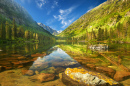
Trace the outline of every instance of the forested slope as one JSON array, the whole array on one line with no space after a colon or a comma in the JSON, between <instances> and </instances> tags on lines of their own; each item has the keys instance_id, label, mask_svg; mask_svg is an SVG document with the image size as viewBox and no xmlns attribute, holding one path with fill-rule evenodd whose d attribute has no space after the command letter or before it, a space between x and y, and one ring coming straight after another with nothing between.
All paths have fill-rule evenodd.
<instances>
[{"instance_id":1,"label":"forested slope","mask_svg":"<svg viewBox=\"0 0 130 86\"><path fill-rule=\"evenodd\" d=\"M15 0L0 0L0 39L3 40L11 40L9 41L14 40L20 39L31 40L29 39L36 40L54 40L54 37L47 31L38 25L37 24L32 18L26 10L27 9L25 9L14 1Z\"/></svg>"},{"instance_id":2,"label":"forested slope","mask_svg":"<svg viewBox=\"0 0 130 86\"><path fill-rule=\"evenodd\" d=\"M77 20L74 22L60 34L57 36L66 37L70 40L82 40L91 41L89 40L100 41L106 40L119 41L117 42L121 41L130 42L130 0L109 0L96 7L82 16Z\"/></svg>"}]
</instances>

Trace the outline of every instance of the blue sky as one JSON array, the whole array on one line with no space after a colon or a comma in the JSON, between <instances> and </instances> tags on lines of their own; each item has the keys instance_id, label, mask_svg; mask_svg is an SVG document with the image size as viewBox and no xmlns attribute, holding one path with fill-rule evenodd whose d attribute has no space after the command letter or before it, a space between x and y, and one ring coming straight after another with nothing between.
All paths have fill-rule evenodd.
<instances>
[{"instance_id":1,"label":"blue sky","mask_svg":"<svg viewBox=\"0 0 130 86\"><path fill-rule=\"evenodd\" d=\"M79 18L84 14L93 8L97 6L105 1L108 1L106 0L14 0L17 2L26 9L35 21L38 22L42 23L58 31L58 30L62 30L66 29L69 25Z\"/></svg>"}]
</instances>

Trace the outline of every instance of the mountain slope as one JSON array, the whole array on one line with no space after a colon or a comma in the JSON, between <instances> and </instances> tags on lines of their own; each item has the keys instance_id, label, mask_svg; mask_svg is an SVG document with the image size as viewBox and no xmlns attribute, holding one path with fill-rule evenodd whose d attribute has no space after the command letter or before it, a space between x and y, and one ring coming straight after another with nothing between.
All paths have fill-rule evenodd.
<instances>
[{"instance_id":1,"label":"mountain slope","mask_svg":"<svg viewBox=\"0 0 130 86\"><path fill-rule=\"evenodd\" d=\"M83 40L97 40L102 41L100 40L115 39L113 40L118 39L123 40L130 41L130 0L108 0L90 11L82 16L77 20L74 22L60 34L59 35L59 36L64 37L68 37L68 39ZM104 37L105 38L100 39L100 37ZM105 36L105 34L106 35L106 39ZM100 36L101 35L103 36Z\"/></svg>"},{"instance_id":2,"label":"mountain slope","mask_svg":"<svg viewBox=\"0 0 130 86\"><path fill-rule=\"evenodd\" d=\"M17 30L18 32L19 28L22 28L25 32L25 33L22 34L26 35L24 34L27 33L28 33L30 38L34 35L33 34L37 33L37 37L39 35L38 39L39 38L44 36L47 37L53 37L50 33L42 28L38 25L37 24L32 18L26 10L27 9L25 9L14 1L15 0L0 0L0 21L1 19L0 24L1 24L0 27L1 27L0 29L1 29L5 30L3 29L6 28L7 23L9 25L9 29L11 29L12 31L13 26L12 24L16 23L17 27L16 31ZM2 28L2 23L4 27ZM26 32L28 30L29 32ZM1 31L0 34L2 33ZM22 36L24 37L26 36Z\"/></svg>"},{"instance_id":3,"label":"mountain slope","mask_svg":"<svg viewBox=\"0 0 130 86\"><path fill-rule=\"evenodd\" d=\"M41 23L37 23L38 25L42 27L49 32L54 35L57 35L59 33L57 31L53 29L48 26L45 25Z\"/></svg>"}]
</instances>

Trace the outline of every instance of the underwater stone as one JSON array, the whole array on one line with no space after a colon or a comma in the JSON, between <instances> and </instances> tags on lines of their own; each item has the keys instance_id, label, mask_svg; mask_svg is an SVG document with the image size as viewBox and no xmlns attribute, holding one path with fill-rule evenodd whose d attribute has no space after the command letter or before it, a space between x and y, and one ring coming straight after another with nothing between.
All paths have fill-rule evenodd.
<instances>
[{"instance_id":1,"label":"underwater stone","mask_svg":"<svg viewBox=\"0 0 130 86\"><path fill-rule=\"evenodd\" d=\"M49 80L54 80L55 76L54 74L41 73L38 77L38 79L40 82L51 81Z\"/></svg>"}]
</instances>

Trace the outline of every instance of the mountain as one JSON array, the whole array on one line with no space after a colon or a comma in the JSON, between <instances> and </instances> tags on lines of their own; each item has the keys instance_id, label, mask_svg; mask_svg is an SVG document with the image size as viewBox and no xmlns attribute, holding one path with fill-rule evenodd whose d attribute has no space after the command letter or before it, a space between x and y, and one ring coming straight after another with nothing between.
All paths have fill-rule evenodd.
<instances>
[{"instance_id":1,"label":"mountain","mask_svg":"<svg viewBox=\"0 0 130 86\"><path fill-rule=\"evenodd\" d=\"M57 31L58 33L59 34L63 31L61 30Z\"/></svg>"},{"instance_id":2,"label":"mountain","mask_svg":"<svg viewBox=\"0 0 130 86\"><path fill-rule=\"evenodd\" d=\"M71 40L84 40L88 41L91 40L100 41L104 40L121 41L129 41L130 43L130 0L107 0L107 1L101 4L88 12L82 16L77 20L74 22L68 27L60 34L58 36L62 37L66 37Z\"/></svg>"},{"instance_id":3,"label":"mountain","mask_svg":"<svg viewBox=\"0 0 130 86\"><path fill-rule=\"evenodd\" d=\"M51 34L56 35L59 33L57 31L53 29L48 26L45 25L41 23L37 23L38 25L42 27L46 30L50 32Z\"/></svg>"},{"instance_id":4,"label":"mountain","mask_svg":"<svg viewBox=\"0 0 130 86\"><path fill-rule=\"evenodd\" d=\"M28 33L28 34L36 34L37 32L37 36L39 36L38 38L45 36L45 37L49 37L49 38L53 37L50 33L42 28L38 25L37 26L37 21L36 23L27 11L26 9L21 6L13 0L0 0L0 20L1 20L0 22L1 26L0 24L1 29L0 27L0 34L2 34L3 33L4 36L4 33L5 32L8 32L3 30L6 30L3 28L6 28L6 25L9 25L9 31L10 29L13 30L10 28L13 28L13 25L11 25L16 23L17 28L15 29L18 30L14 32L17 33L18 33L17 31L21 28L25 31L25 33L22 33L25 35L26 31ZM31 35L27 36L31 38L33 36ZM14 31L10 31L10 33L12 32ZM3 40L5 37L3 36ZM2 33L1 31L3 31ZM24 37L26 36L24 36L22 36ZM2 27L3 26L5 27ZM28 32L27 31L30 31Z\"/></svg>"}]
</instances>

